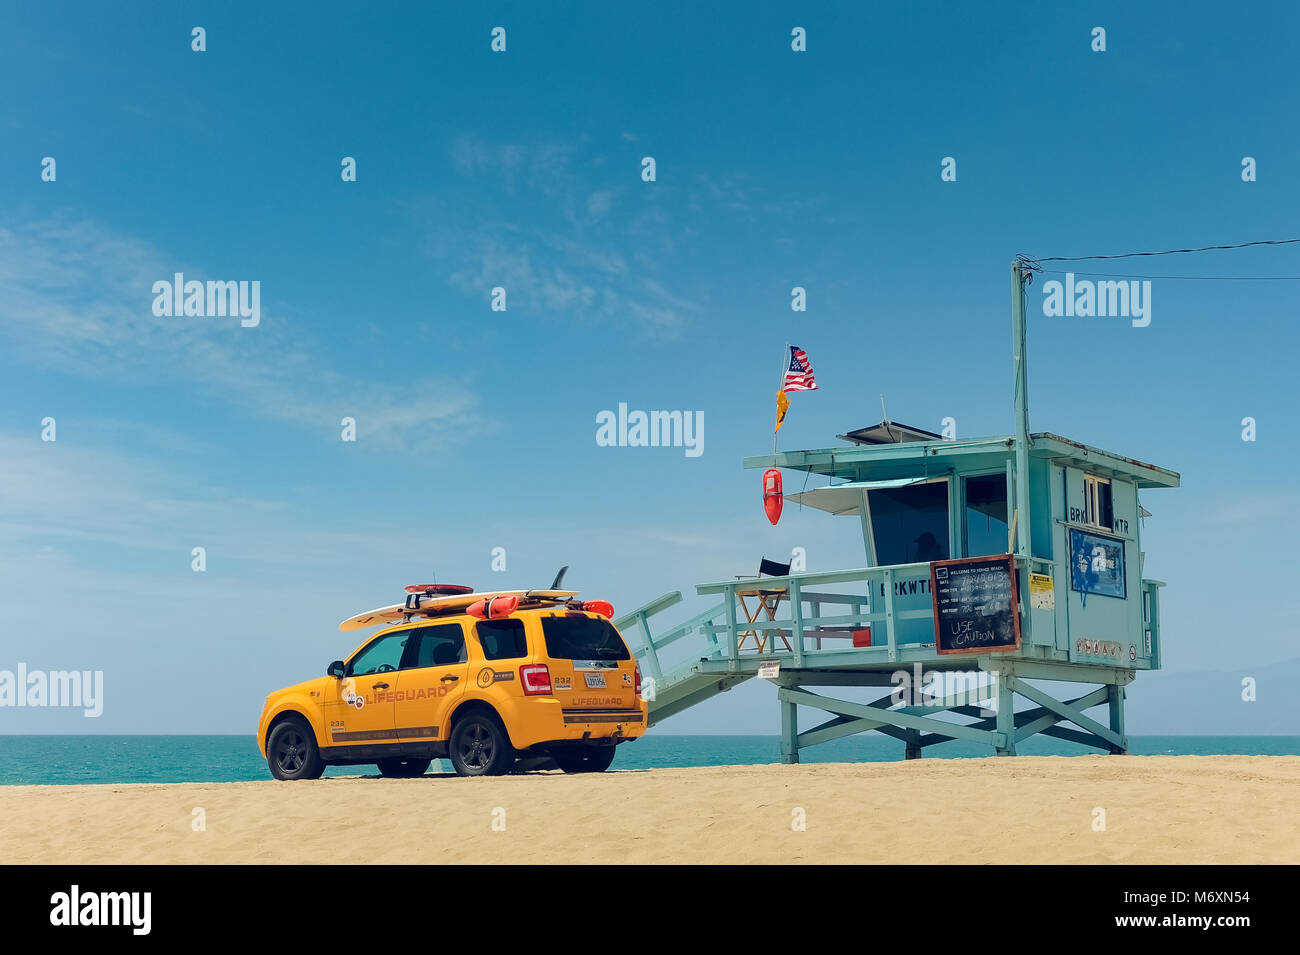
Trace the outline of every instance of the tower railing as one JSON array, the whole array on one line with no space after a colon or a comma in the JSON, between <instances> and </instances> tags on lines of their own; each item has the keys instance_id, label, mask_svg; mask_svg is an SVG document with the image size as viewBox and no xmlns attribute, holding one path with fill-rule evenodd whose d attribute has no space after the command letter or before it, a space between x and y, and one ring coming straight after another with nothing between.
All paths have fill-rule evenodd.
<instances>
[{"instance_id":1,"label":"tower railing","mask_svg":"<svg viewBox=\"0 0 1300 955\"><path fill-rule=\"evenodd\" d=\"M745 578L696 586L700 595L721 594L725 621L701 628L716 636L725 658L735 661L746 651L787 654L800 667L806 657L835 650L856 650L896 661L902 644L899 624L911 620L932 620L933 612L929 598L925 607L896 608L895 582L925 579L928 593L929 563L924 562L828 572L794 574L782 577ZM871 629L872 639L870 646L853 646L854 633ZM858 584L863 593L842 593L826 588L844 584ZM753 648L742 645L751 634L756 637Z\"/></svg>"},{"instance_id":2,"label":"tower railing","mask_svg":"<svg viewBox=\"0 0 1300 955\"><path fill-rule=\"evenodd\" d=\"M854 666L937 661L932 631L933 605L928 586L929 564L914 563L772 577L746 578L697 585L699 594L719 596L720 602L701 613L656 634L651 619L682 602L682 592L674 591L615 619L647 678L661 689L689 679L702 668L752 671L754 659L780 659L792 668ZM1143 579L1142 647L1152 669L1160 667L1159 581ZM676 664L664 662L663 651L692 636L697 639L682 645ZM1022 648L1022 655L1038 657L1048 648ZM911 593L912 581L927 580L924 592ZM895 583L907 587L906 596L895 595ZM964 658L950 660L952 667L970 663ZM1026 560L1016 557L1017 570L1025 569Z\"/></svg>"}]
</instances>

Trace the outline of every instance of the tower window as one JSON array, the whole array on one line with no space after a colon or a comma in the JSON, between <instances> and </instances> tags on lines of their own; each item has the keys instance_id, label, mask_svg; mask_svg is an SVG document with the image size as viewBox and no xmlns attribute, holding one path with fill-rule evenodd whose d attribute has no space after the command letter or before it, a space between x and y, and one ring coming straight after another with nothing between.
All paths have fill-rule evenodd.
<instances>
[{"instance_id":1,"label":"tower window","mask_svg":"<svg viewBox=\"0 0 1300 955\"><path fill-rule=\"evenodd\" d=\"M1086 474L1084 478L1085 522L1091 525L1109 530L1113 527L1112 492L1111 484L1108 480Z\"/></svg>"}]
</instances>

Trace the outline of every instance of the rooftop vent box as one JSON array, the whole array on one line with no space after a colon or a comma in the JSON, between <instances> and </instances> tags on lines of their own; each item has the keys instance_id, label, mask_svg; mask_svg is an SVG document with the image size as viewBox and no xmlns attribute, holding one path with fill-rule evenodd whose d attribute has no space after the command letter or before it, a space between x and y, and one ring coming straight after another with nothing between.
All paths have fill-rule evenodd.
<instances>
[{"instance_id":1,"label":"rooftop vent box","mask_svg":"<svg viewBox=\"0 0 1300 955\"><path fill-rule=\"evenodd\" d=\"M917 442L943 441L942 435L925 430L894 422L884 421L878 424L839 435L838 438L859 445L876 445Z\"/></svg>"}]
</instances>

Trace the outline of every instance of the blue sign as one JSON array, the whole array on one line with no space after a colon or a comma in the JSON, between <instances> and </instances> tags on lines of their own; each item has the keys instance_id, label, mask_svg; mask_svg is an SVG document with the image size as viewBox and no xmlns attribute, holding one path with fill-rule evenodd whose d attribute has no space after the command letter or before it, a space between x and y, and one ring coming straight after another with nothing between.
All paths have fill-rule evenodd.
<instances>
[{"instance_id":1,"label":"blue sign","mask_svg":"<svg viewBox=\"0 0 1300 955\"><path fill-rule=\"evenodd\" d=\"M1120 598L1127 598L1124 553L1124 541L1078 530L1070 529L1071 578L1071 589L1083 593L1091 593Z\"/></svg>"}]
</instances>

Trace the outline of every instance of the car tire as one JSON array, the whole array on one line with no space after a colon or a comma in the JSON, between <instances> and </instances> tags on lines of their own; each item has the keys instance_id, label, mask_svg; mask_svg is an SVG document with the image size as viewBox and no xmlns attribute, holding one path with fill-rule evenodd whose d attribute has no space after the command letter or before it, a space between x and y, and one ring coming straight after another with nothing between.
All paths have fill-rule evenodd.
<instances>
[{"instance_id":1,"label":"car tire","mask_svg":"<svg viewBox=\"0 0 1300 955\"><path fill-rule=\"evenodd\" d=\"M601 772L607 770L612 763L615 753L615 746L605 745L601 746L583 746L557 750L554 756L556 762L565 773L578 773Z\"/></svg>"},{"instance_id":2,"label":"car tire","mask_svg":"<svg viewBox=\"0 0 1300 955\"><path fill-rule=\"evenodd\" d=\"M509 771L515 763L516 755L504 728L494 714L481 711L474 711L460 718L453 728L449 741L449 757L457 774L463 776L488 776L501 775Z\"/></svg>"},{"instance_id":3,"label":"car tire","mask_svg":"<svg viewBox=\"0 0 1300 955\"><path fill-rule=\"evenodd\" d=\"M427 771L432 763L432 759L406 758L392 758L377 761L377 766L381 775L387 778L413 778L423 776Z\"/></svg>"},{"instance_id":4,"label":"car tire","mask_svg":"<svg viewBox=\"0 0 1300 955\"><path fill-rule=\"evenodd\" d=\"M323 773L326 764L321 757L313 731L302 719L290 718L276 725L270 734L267 743L267 760L272 776L278 780L318 779Z\"/></svg>"}]
</instances>

